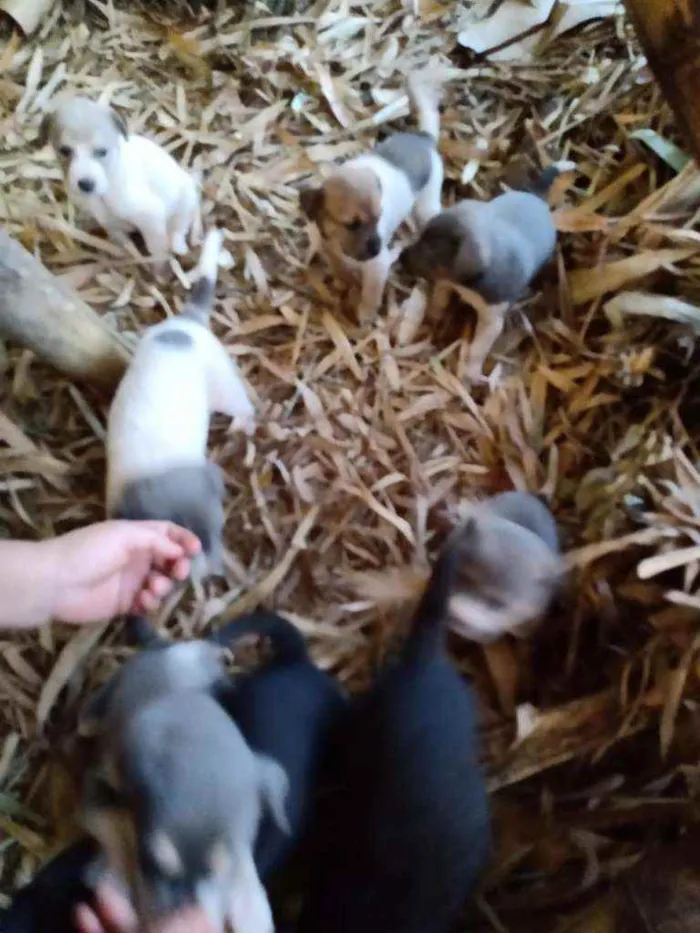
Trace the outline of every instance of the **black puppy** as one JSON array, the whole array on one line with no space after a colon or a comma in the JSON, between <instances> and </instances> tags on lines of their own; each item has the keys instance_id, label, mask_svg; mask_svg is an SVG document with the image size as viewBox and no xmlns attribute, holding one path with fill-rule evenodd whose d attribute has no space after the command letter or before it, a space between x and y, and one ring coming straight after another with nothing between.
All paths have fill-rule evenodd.
<instances>
[{"instance_id":1,"label":"black puppy","mask_svg":"<svg viewBox=\"0 0 700 933\"><path fill-rule=\"evenodd\" d=\"M260 826L255 853L256 867L262 880L266 881L281 870L306 830L327 733L335 719L346 708L346 702L334 680L316 667L310 659L303 637L291 623L273 613L260 610L226 624L209 636L208 641L228 646L244 636L254 634L271 640L272 658L257 671L235 678L228 678L215 687L214 696L236 723L252 749L275 758L288 774L289 789L286 807L291 832L287 836L266 816ZM0 913L0 930L5 933L74 933L73 913L78 902L91 900L91 893L83 880L96 854L93 843L82 841L63 852L48 864L19 892L4 916ZM171 643L156 634L150 623L139 617L131 617L126 621L129 638L145 650L159 650ZM97 718L108 702L113 684L109 682L90 702L89 713Z\"/></svg>"},{"instance_id":2,"label":"black puppy","mask_svg":"<svg viewBox=\"0 0 700 933\"><path fill-rule=\"evenodd\" d=\"M251 748L276 760L286 772L289 782L286 811L291 833L285 834L265 816L259 830L255 859L260 876L265 879L280 869L291 851L305 834L318 782L319 773L329 731L346 707L346 702L335 680L315 666L310 658L304 638L295 626L280 616L265 610L259 610L229 623L211 635L209 640L228 646L243 636L252 634L270 640L272 652L270 660L254 672L220 684L216 697L236 723Z\"/></svg>"},{"instance_id":3,"label":"black puppy","mask_svg":"<svg viewBox=\"0 0 700 933\"><path fill-rule=\"evenodd\" d=\"M7 933L75 933L74 914L76 905L80 903L93 904L94 894L85 882L86 873L98 854L97 846L92 839L83 839L63 851L45 865L32 881L18 891L10 907L4 911L0 911L0 931Z\"/></svg>"},{"instance_id":4,"label":"black puppy","mask_svg":"<svg viewBox=\"0 0 700 933\"><path fill-rule=\"evenodd\" d=\"M356 703L339 733L338 775L341 781L322 831L324 840L315 853L315 866L298 933L446 933L458 916L486 862L490 849L490 818L485 786L478 760L474 699L470 689L458 674L445 654L443 633L455 571L456 554L448 547L438 561L399 657L385 669L371 692Z\"/></svg>"}]
</instances>

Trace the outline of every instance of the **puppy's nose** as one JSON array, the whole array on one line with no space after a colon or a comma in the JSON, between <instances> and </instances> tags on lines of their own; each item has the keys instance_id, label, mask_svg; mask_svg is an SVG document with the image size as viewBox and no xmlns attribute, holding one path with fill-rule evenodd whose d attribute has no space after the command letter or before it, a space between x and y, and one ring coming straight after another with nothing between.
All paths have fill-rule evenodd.
<instances>
[{"instance_id":1,"label":"puppy's nose","mask_svg":"<svg viewBox=\"0 0 700 933\"><path fill-rule=\"evenodd\" d=\"M91 193L95 187L95 182L91 179L87 178L83 178L78 181L78 188L83 192L87 194Z\"/></svg>"},{"instance_id":2,"label":"puppy's nose","mask_svg":"<svg viewBox=\"0 0 700 933\"><path fill-rule=\"evenodd\" d=\"M368 239L366 246L368 258L374 258L381 252L381 239L378 234L374 234Z\"/></svg>"}]
</instances>

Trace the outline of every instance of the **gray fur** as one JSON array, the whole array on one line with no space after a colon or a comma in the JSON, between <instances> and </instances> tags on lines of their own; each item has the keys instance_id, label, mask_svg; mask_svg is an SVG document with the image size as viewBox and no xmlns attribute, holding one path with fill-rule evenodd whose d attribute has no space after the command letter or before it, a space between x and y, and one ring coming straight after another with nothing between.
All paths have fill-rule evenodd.
<instances>
[{"instance_id":1,"label":"gray fur","mask_svg":"<svg viewBox=\"0 0 700 933\"><path fill-rule=\"evenodd\" d=\"M154 339L158 343L173 347L180 349L188 348L192 346L194 341L191 335L184 330L177 328L170 328L158 332Z\"/></svg>"},{"instance_id":2,"label":"gray fur","mask_svg":"<svg viewBox=\"0 0 700 933\"><path fill-rule=\"evenodd\" d=\"M457 581L450 606L452 627L482 644L509 631L517 635L526 634L528 624L540 618L550 605L564 577L564 565L560 555L558 533L555 520L545 505L534 496L513 491L469 507L467 519L451 533L448 546L454 549L458 559Z\"/></svg>"},{"instance_id":3,"label":"gray fur","mask_svg":"<svg viewBox=\"0 0 700 933\"><path fill-rule=\"evenodd\" d=\"M216 281L202 275L193 285L186 303L181 312L182 316L194 320L203 325L208 325L214 300Z\"/></svg>"},{"instance_id":4,"label":"gray fur","mask_svg":"<svg viewBox=\"0 0 700 933\"><path fill-rule=\"evenodd\" d=\"M429 134L421 132L401 132L393 134L375 146L373 152L404 173L408 180L412 191L417 194L424 188L430 177L432 170L432 155L435 149L435 141Z\"/></svg>"},{"instance_id":5,"label":"gray fur","mask_svg":"<svg viewBox=\"0 0 700 933\"><path fill-rule=\"evenodd\" d=\"M536 275L551 258L556 247L556 228L548 205L540 196L528 192L510 191L488 202L464 200L445 210L427 224L418 241L402 253L402 261L407 270L431 281L448 280L473 288L490 304L510 303L520 298Z\"/></svg>"},{"instance_id":6,"label":"gray fur","mask_svg":"<svg viewBox=\"0 0 700 933\"><path fill-rule=\"evenodd\" d=\"M559 554L561 550L557 523L549 509L537 496L519 491L509 491L496 496L488 500L486 504L490 512L510 521L536 534L550 549L554 553Z\"/></svg>"},{"instance_id":7,"label":"gray fur","mask_svg":"<svg viewBox=\"0 0 700 933\"><path fill-rule=\"evenodd\" d=\"M219 648L202 640L147 650L131 659L118 674L102 702L103 726L97 766L87 776L84 801L84 824L105 848L110 864L128 885L140 920L146 923L190 903L200 903L204 886L214 895L214 911L221 915L209 919L223 924L231 886L245 887L249 881L239 875L240 856L245 854L252 865L252 850L263 810L285 829L288 782L284 770L269 758L252 753L237 726L212 695L213 684L224 675Z\"/></svg>"},{"instance_id":8,"label":"gray fur","mask_svg":"<svg viewBox=\"0 0 700 933\"><path fill-rule=\"evenodd\" d=\"M215 464L208 460L201 465L177 467L136 480L125 487L115 508L113 517L134 520L164 520L171 521L193 532L200 539L203 553L207 561L209 574L220 573L223 553L222 535L225 517L222 502L224 494L224 484L221 472Z\"/></svg>"}]
</instances>

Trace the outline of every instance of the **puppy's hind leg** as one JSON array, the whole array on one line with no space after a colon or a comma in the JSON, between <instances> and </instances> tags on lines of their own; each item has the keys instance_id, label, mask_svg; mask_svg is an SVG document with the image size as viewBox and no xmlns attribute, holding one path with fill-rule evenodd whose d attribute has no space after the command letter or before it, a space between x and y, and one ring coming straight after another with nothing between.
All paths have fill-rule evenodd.
<instances>
[{"instance_id":1,"label":"puppy's hind leg","mask_svg":"<svg viewBox=\"0 0 700 933\"><path fill-rule=\"evenodd\" d=\"M250 437L255 431L256 410L250 399L236 362L230 358L222 345L212 337L215 342L212 346L207 359L208 370L209 392L211 410L227 415L234 420L234 424Z\"/></svg>"},{"instance_id":2,"label":"puppy's hind leg","mask_svg":"<svg viewBox=\"0 0 700 933\"><path fill-rule=\"evenodd\" d=\"M157 203L143 205L140 215L136 221L136 225L143 236L148 252L156 264L158 272L164 272L166 267L169 254L169 243L167 222L165 214L161 205Z\"/></svg>"},{"instance_id":3,"label":"puppy's hind leg","mask_svg":"<svg viewBox=\"0 0 700 933\"><path fill-rule=\"evenodd\" d=\"M251 853L241 853L237 860L235 881L231 886L229 917L232 927L238 933L273 933L274 923L271 909L267 895L257 872Z\"/></svg>"}]
</instances>

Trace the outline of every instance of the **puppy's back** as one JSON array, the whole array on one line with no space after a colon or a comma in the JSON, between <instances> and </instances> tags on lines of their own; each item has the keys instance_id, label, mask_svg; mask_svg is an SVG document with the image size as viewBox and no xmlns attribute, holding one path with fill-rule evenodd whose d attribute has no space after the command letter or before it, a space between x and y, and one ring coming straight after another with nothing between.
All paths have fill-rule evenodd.
<instances>
[{"instance_id":1,"label":"puppy's back","mask_svg":"<svg viewBox=\"0 0 700 933\"><path fill-rule=\"evenodd\" d=\"M456 673L440 648L452 559L438 561L433 589L429 586L414 623L407 650L385 672L369 695L359 701L338 733L338 779L344 789L335 799L330 820L328 848L320 852L314 884L300 924L301 933L338 933L356 929L374 933L417 933L425 930L448 931L483 866L490 846L488 803L478 760L475 707L470 689Z\"/></svg>"}]
</instances>

